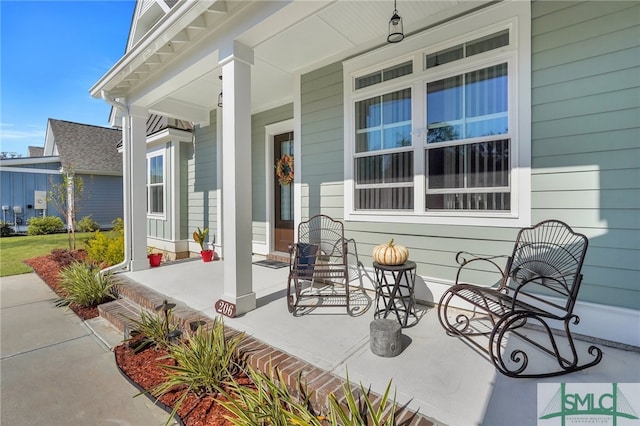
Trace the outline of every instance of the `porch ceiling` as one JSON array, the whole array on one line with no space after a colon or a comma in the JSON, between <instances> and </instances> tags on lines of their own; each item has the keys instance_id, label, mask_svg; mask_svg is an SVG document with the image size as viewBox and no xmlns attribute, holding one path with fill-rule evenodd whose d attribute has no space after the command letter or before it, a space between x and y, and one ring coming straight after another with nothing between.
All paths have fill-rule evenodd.
<instances>
[{"instance_id":1,"label":"porch ceiling","mask_svg":"<svg viewBox=\"0 0 640 426\"><path fill-rule=\"evenodd\" d=\"M206 121L210 110L216 109L218 93L221 89L219 61L219 41L234 39L253 49L255 61L252 71L252 108L255 113L293 100L294 79L296 75L358 54L386 44L388 22L393 10L393 2L389 0L349 0L321 1L305 0L287 2L240 2L230 1L209 3L209 8L194 12L195 8L182 7L170 13L182 13L189 18L175 21L180 25L155 33L153 28L146 38L156 38L156 42L142 54L107 81L103 85L114 97L134 97L152 112L197 122ZM488 1L443 0L439 1L400 1L397 5L399 14L403 17L405 34L410 35L483 4ZM100 82L92 90L93 96L99 96Z\"/></svg>"}]
</instances>

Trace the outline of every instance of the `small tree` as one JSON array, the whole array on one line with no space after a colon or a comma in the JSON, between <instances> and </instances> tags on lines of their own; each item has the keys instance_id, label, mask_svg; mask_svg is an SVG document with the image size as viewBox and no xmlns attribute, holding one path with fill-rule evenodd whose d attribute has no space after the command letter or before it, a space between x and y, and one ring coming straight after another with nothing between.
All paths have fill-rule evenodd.
<instances>
[{"instance_id":1,"label":"small tree","mask_svg":"<svg viewBox=\"0 0 640 426\"><path fill-rule=\"evenodd\" d=\"M60 214L66 218L66 222L69 246L69 250L76 250L75 232L76 216L83 198L85 189L84 180L80 177L75 175L73 169L63 170L61 183L54 183L52 178L50 178L51 189L48 194L48 201L53 202Z\"/></svg>"}]
</instances>

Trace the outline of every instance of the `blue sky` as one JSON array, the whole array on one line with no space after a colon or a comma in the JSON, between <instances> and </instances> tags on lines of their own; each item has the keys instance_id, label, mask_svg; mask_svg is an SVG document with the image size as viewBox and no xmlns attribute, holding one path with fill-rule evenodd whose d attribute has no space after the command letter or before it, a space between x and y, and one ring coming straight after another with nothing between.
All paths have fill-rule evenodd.
<instances>
[{"instance_id":1,"label":"blue sky","mask_svg":"<svg viewBox=\"0 0 640 426\"><path fill-rule=\"evenodd\" d=\"M0 1L0 151L11 152L27 156L27 146L43 146L48 118L109 127L108 118L110 107L103 100L91 98L88 89L112 67L123 54L125 50L135 2L122 0L100 1Z\"/></svg>"}]
</instances>

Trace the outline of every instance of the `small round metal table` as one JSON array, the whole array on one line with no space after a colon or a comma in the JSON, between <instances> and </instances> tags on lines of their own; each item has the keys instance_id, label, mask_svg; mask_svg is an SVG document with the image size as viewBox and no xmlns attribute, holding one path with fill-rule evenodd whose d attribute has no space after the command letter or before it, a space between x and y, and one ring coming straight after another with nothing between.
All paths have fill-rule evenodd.
<instances>
[{"instance_id":1,"label":"small round metal table","mask_svg":"<svg viewBox=\"0 0 640 426\"><path fill-rule=\"evenodd\" d=\"M416 271L416 263L412 261L408 261L400 265L383 265L373 261L376 278L376 309L374 313L374 318L386 318L389 314L394 313L398 321L403 328L410 327L416 324L418 320L417 314L415 308L415 298L414 294ZM413 318L409 324L409 317Z\"/></svg>"}]
</instances>

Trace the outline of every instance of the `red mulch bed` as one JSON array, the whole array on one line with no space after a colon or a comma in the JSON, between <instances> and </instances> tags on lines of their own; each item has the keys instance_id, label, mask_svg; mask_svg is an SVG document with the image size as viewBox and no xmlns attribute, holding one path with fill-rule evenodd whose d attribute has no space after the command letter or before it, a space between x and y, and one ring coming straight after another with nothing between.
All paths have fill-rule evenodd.
<instances>
[{"instance_id":1,"label":"red mulch bed","mask_svg":"<svg viewBox=\"0 0 640 426\"><path fill-rule=\"evenodd\" d=\"M48 255L25 260L25 263L30 266L39 277L60 297L64 297L64 293L59 284L60 280L59 271L74 261L82 261L86 260L86 252L82 250L71 251L62 249L55 249ZM98 313L97 307L92 307L88 308L72 304L68 307L82 319L85 320L97 317Z\"/></svg>"},{"instance_id":2,"label":"red mulch bed","mask_svg":"<svg viewBox=\"0 0 640 426\"><path fill-rule=\"evenodd\" d=\"M157 360L168 352L164 351L148 348L136 354L124 343L114 348L116 362L123 373L142 388L147 389L159 384L164 380L166 373L158 364L176 364L172 359ZM215 401L214 397L210 395L199 397L191 392L183 402L177 414L186 426L229 426L233 424L223 416L230 414L227 410ZM86 252L82 250L73 251L58 249L48 255L29 259L25 261L44 282L59 296L63 297L64 293L59 284L60 280L59 271L74 261L86 261ZM99 316L97 307L86 308L73 304L69 306L83 321ZM168 407L172 407L182 394L182 390L178 389L162 396L159 400ZM241 384L250 384L250 380L245 377L236 377Z\"/></svg>"},{"instance_id":3,"label":"red mulch bed","mask_svg":"<svg viewBox=\"0 0 640 426\"><path fill-rule=\"evenodd\" d=\"M157 359L167 354L166 351L150 347L136 354L127 345L123 344L114 348L116 362L124 374L144 389L149 389L163 382L165 377L166 373L159 365L161 363L167 365L175 365L175 361L171 359ZM218 403L212 395L207 395L199 397L190 392L181 405L177 413L186 426L229 426L233 424L223 416L231 414L223 406ZM177 389L160 396L159 401L172 409L175 403L183 395L184 389ZM250 380L245 376L240 376L235 379L242 384L250 384Z\"/></svg>"}]
</instances>

